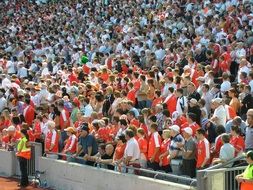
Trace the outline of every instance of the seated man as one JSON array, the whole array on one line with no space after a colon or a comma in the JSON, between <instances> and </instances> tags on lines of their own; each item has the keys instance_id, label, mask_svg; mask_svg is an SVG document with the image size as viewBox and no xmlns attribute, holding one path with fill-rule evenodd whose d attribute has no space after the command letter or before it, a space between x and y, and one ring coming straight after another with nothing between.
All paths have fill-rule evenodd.
<instances>
[{"instance_id":1,"label":"seated man","mask_svg":"<svg viewBox=\"0 0 253 190\"><path fill-rule=\"evenodd\" d=\"M95 155L93 156L87 157L86 159L93 162L97 162L96 163L98 167L100 163L101 164L103 169L104 168L111 170L114 170L114 166L112 165L113 161L114 150L114 146L113 145L109 143L110 144L106 144L105 148L105 152L101 152L101 151Z\"/></svg>"},{"instance_id":2,"label":"seated man","mask_svg":"<svg viewBox=\"0 0 253 190\"><path fill-rule=\"evenodd\" d=\"M230 141L230 136L227 134L223 134L222 136L222 140L223 144L220 151L219 158L214 158L213 163L214 164L223 163L228 161L235 157L235 148L229 143ZM228 167L232 167L233 163L230 163L232 164L227 166Z\"/></svg>"}]
</instances>

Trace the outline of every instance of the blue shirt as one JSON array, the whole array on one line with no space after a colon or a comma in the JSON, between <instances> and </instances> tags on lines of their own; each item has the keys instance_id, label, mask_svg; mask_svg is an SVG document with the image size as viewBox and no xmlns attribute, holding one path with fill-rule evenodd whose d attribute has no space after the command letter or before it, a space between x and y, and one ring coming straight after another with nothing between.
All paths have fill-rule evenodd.
<instances>
[{"instance_id":1,"label":"blue shirt","mask_svg":"<svg viewBox=\"0 0 253 190\"><path fill-rule=\"evenodd\" d=\"M80 156L85 156L83 155L88 154L88 147L92 147L92 151L91 156L93 156L97 154L98 152L98 146L96 140L94 136L88 134L86 137L80 137L78 141L78 144L82 146L83 151Z\"/></svg>"}]
</instances>

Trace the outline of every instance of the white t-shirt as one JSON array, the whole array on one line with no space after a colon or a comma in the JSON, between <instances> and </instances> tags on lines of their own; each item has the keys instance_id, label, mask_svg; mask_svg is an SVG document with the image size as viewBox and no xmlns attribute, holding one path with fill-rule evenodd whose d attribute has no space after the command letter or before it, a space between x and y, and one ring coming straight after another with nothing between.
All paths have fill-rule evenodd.
<instances>
[{"instance_id":1,"label":"white t-shirt","mask_svg":"<svg viewBox=\"0 0 253 190\"><path fill-rule=\"evenodd\" d=\"M216 123L214 124L218 125L222 125L225 126L226 122L226 111L223 105L220 105L220 106L216 108L214 112L213 117L217 117L218 119Z\"/></svg>"},{"instance_id":2,"label":"white t-shirt","mask_svg":"<svg viewBox=\"0 0 253 190\"><path fill-rule=\"evenodd\" d=\"M228 81L223 81L223 83L221 85L220 91L223 92L224 92L228 91L231 87L231 83Z\"/></svg>"},{"instance_id":3,"label":"white t-shirt","mask_svg":"<svg viewBox=\"0 0 253 190\"><path fill-rule=\"evenodd\" d=\"M124 158L129 157L127 156L131 156L133 158L129 161L133 161L141 159L140 158L140 149L138 143L135 138L131 138L131 139L127 141L126 146L124 153Z\"/></svg>"}]
</instances>

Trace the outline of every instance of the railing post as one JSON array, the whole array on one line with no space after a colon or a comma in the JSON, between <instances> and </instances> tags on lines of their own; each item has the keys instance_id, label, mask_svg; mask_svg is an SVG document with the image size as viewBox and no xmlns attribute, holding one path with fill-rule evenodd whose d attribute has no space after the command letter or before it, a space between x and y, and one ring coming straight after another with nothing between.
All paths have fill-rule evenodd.
<instances>
[{"instance_id":1,"label":"railing post","mask_svg":"<svg viewBox=\"0 0 253 190\"><path fill-rule=\"evenodd\" d=\"M197 190L208 190L208 187L206 187L207 181L207 177L205 176L206 172L205 170L200 170L198 171L197 172Z\"/></svg>"}]
</instances>

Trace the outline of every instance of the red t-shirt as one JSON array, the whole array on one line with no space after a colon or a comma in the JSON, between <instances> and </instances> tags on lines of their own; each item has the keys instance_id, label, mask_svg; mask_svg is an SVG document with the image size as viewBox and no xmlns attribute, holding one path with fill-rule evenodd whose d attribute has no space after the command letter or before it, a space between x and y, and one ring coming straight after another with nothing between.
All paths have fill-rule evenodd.
<instances>
[{"instance_id":1,"label":"red t-shirt","mask_svg":"<svg viewBox=\"0 0 253 190\"><path fill-rule=\"evenodd\" d=\"M161 144L160 150L160 154L162 154L166 152L167 150L168 152L168 146L169 146L171 141L170 140L169 138L168 140L164 140ZM164 156L162 160L162 166L166 166L170 164L170 160L166 157L168 156Z\"/></svg>"},{"instance_id":2,"label":"red t-shirt","mask_svg":"<svg viewBox=\"0 0 253 190\"><path fill-rule=\"evenodd\" d=\"M138 141L139 146L140 150L140 151L145 157L146 160L147 158L148 144L147 140L144 138L139 138Z\"/></svg>"},{"instance_id":3,"label":"red t-shirt","mask_svg":"<svg viewBox=\"0 0 253 190\"><path fill-rule=\"evenodd\" d=\"M233 145L234 149L235 147L236 153L235 151L235 155L236 157L238 153L242 151L244 151L245 147L245 142L242 136L235 136L237 137L232 137L230 140L230 144Z\"/></svg>"},{"instance_id":4,"label":"red t-shirt","mask_svg":"<svg viewBox=\"0 0 253 190\"><path fill-rule=\"evenodd\" d=\"M206 158L210 158L210 144L206 138L204 138L204 140L199 141L197 144L197 163L196 168L201 168L202 165Z\"/></svg>"}]
</instances>

